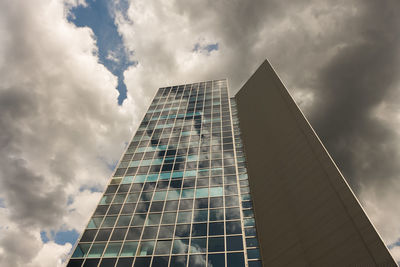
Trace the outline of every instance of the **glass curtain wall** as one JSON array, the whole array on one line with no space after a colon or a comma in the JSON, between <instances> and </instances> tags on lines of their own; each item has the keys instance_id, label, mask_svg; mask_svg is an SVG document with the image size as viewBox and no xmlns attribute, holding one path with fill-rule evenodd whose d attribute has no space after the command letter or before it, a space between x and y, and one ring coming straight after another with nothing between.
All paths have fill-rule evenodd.
<instances>
[{"instance_id":1,"label":"glass curtain wall","mask_svg":"<svg viewBox=\"0 0 400 267\"><path fill-rule=\"evenodd\" d=\"M136 133L116 169L105 192L79 241L67 266L71 267L78 266L119 266L154 266L189 267L206 266L247 266L252 267L261 266L255 223L246 171L246 162L241 143L235 104L233 99L229 99L226 79L184 85L160 88L157 93Z\"/></svg>"}]
</instances>

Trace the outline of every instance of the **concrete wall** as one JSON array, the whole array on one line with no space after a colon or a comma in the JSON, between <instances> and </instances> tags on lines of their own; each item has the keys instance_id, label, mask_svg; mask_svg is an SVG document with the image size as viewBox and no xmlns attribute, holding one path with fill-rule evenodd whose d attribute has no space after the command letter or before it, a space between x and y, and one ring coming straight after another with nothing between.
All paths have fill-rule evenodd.
<instances>
[{"instance_id":1,"label":"concrete wall","mask_svg":"<svg viewBox=\"0 0 400 267\"><path fill-rule=\"evenodd\" d=\"M331 158L268 62L266 60L236 95L242 139L246 155L250 187L254 205L258 235L264 267L277 266L397 266L390 254Z\"/></svg>"}]
</instances>

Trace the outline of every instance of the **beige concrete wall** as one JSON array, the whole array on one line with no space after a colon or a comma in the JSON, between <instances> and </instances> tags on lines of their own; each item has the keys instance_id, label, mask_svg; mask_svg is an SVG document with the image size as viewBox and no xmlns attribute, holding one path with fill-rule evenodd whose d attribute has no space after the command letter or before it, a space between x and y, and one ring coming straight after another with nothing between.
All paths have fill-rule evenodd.
<instances>
[{"instance_id":1,"label":"beige concrete wall","mask_svg":"<svg viewBox=\"0 0 400 267\"><path fill-rule=\"evenodd\" d=\"M254 205L258 235L264 266L358 266L362 267L373 266L397 266L374 228L367 217L350 189L316 135L288 93L269 63L265 61L256 72L236 95L242 139L247 160L250 187Z\"/></svg>"}]
</instances>

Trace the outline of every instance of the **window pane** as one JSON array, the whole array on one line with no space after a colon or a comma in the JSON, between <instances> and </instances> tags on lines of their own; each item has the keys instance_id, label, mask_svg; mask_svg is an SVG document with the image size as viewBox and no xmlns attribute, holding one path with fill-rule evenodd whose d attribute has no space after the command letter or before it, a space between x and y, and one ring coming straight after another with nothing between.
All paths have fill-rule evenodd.
<instances>
[{"instance_id":1,"label":"window pane","mask_svg":"<svg viewBox=\"0 0 400 267\"><path fill-rule=\"evenodd\" d=\"M175 239L173 243L173 247L172 254L183 254L188 252L189 243L189 239Z\"/></svg>"},{"instance_id":2,"label":"window pane","mask_svg":"<svg viewBox=\"0 0 400 267\"><path fill-rule=\"evenodd\" d=\"M145 227L145 228L143 232L142 239L155 239L157 234L158 226L149 226Z\"/></svg>"},{"instance_id":3,"label":"window pane","mask_svg":"<svg viewBox=\"0 0 400 267\"><path fill-rule=\"evenodd\" d=\"M206 265L205 255L190 255L189 258L189 267L205 267Z\"/></svg>"},{"instance_id":4,"label":"window pane","mask_svg":"<svg viewBox=\"0 0 400 267\"><path fill-rule=\"evenodd\" d=\"M112 203L116 203L118 204L123 203L126 196L126 194L119 194L115 195L115 196Z\"/></svg>"},{"instance_id":5,"label":"window pane","mask_svg":"<svg viewBox=\"0 0 400 267\"><path fill-rule=\"evenodd\" d=\"M229 221L231 222L226 222L226 233L229 234L241 234L242 232L241 225L240 221Z\"/></svg>"},{"instance_id":6,"label":"window pane","mask_svg":"<svg viewBox=\"0 0 400 267\"><path fill-rule=\"evenodd\" d=\"M107 241L111 233L112 229L100 229L98 233L95 240L98 241Z\"/></svg>"},{"instance_id":7,"label":"window pane","mask_svg":"<svg viewBox=\"0 0 400 267\"><path fill-rule=\"evenodd\" d=\"M176 215L178 213L174 212L165 212L163 215L162 224L173 224L175 223Z\"/></svg>"},{"instance_id":8,"label":"window pane","mask_svg":"<svg viewBox=\"0 0 400 267\"><path fill-rule=\"evenodd\" d=\"M149 215L146 221L146 225L156 225L160 223L161 215L161 213L155 213L153 214L149 214Z\"/></svg>"},{"instance_id":9,"label":"window pane","mask_svg":"<svg viewBox=\"0 0 400 267\"><path fill-rule=\"evenodd\" d=\"M168 191L159 191L155 192L153 199L153 200L158 201L156 200L160 201L165 199L166 193Z\"/></svg>"},{"instance_id":10,"label":"window pane","mask_svg":"<svg viewBox=\"0 0 400 267\"><path fill-rule=\"evenodd\" d=\"M192 236L206 236L207 234L207 224L205 223L202 223L198 224L193 224L192 229Z\"/></svg>"},{"instance_id":11,"label":"window pane","mask_svg":"<svg viewBox=\"0 0 400 267\"><path fill-rule=\"evenodd\" d=\"M205 252L206 250L206 238L193 238L195 239L191 239L190 252L191 253L198 253Z\"/></svg>"},{"instance_id":12,"label":"window pane","mask_svg":"<svg viewBox=\"0 0 400 267\"><path fill-rule=\"evenodd\" d=\"M126 233L128 228L115 228L110 239L111 241L124 240L125 236Z\"/></svg>"},{"instance_id":13,"label":"window pane","mask_svg":"<svg viewBox=\"0 0 400 267\"><path fill-rule=\"evenodd\" d=\"M77 258L86 256L90 247L90 244L78 244L72 256L72 258Z\"/></svg>"},{"instance_id":14,"label":"window pane","mask_svg":"<svg viewBox=\"0 0 400 267\"><path fill-rule=\"evenodd\" d=\"M210 212L210 218L209 220L211 221L224 220L224 209L211 209Z\"/></svg>"},{"instance_id":15,"label":"window pane","mask_svg":"<svg viewBox=\"0 0 400 267\"><path fill-rule=\"evenodd\" d=\"M188 256L184 255L182 256L173 256L171 257L171 261L170 266L173 267L186 267L187 257Z\"/></svg>"},{"instance_id":16,"label":"window pane","mask_svg":"<svg viewBox=\"0 0 400 267\"><path fill-rule=\"evenodd\" d=\"M118 256L118 254L120 250L122 243L109 243L107 248L105 252L103 257L114 257Z\"/></svg>"},{"instance_id":17,"label":"window pane","mask_svg":"<svg viewBox=\"0 0 400 267\"><path fill-rule=\"evenodd\" d=\"M100 202L100 204L110 204L114 195L107 195L103 196Z\"/></svg>"},{"instance_id":18,"label":"window pane","mask_svg":"<svg viewBox=\"0 0 400 267\"><path fill-rule=\"evenodd\" d=\"M100 225L103 218L104 217L93 217L95 218L91 218L87 227L89 229L98 228Z\"/></svg>"},{"instance_id":19,"label":"window pane","mask_svg":"<svg viewBox=\"0 0 400 267\"><path fill-rule=\"evenodd\" d=\"M247 247L256 247L258 246L258 242L256 238L246 238L246 243Z\"/></svg>"},{"instance_id":20,"label":"window pane","mask_svg":"<svg viewBox=\"0 0 400 267\"><path fill-rule=\"evenodd\" d=\"M208 240L208 251L211 252L221 252L225 251L224 238L225 237L210 237Z\"/></svg>"},{"instance_id":21,"label":"window pane","mask_svg":"<svg viewBox=\"0 0 400 267\"><path fill-rule=\"evenodd\" d=\"M242 236L227 236L227 250L230 251L242 250L243 248L243 243Z\"/></svg>"},{"instance_id":22,"label":"window pane","mask_svg":"<svg viewBox=\"0 0 400 267\"><path fill-rule=\"evenodd\" d=\"M199 198L208 197L208 188L200 188L196 190L196 198Z\"/></svg>"},{"instance_id":23,"label":"window pane","mask_svg":"<svg viewBox=\"0 0 400 267\"><path fill-rule=\"evenodd\" d=\"M182 192L182 198L193 198L194 196L194 189L183 189Z\"/></svg>"},{"instance_id":24,"label":"window pane","mask_svg":"<svg viewBox=\"0 0 400 267\"><path fill-rule=\"evenodd\" d=\"M239 219L240 219L240 208L230 208L226 209L225 216L226 214L226 220Z\"/></svg>"},{"instance_id":25,"label":"window pane","mask_svg":"<svg viewBox=\"0 0 400 267\"><path fill-rule=\"evenodd\" d=\"M105 244L98 244L94 243L88 255L88 257L100 257L102 254L104 250L105 246Z\"/></svg>"},{"instance_id":26,"label":"window pane","mask_svg":"<svg viewBox=\"0 0 400 267\"><path fill-rule=\"evenodd\" d=\"M170 200L175 200L179 199L180 191L181 190L171 190L167 192L169 193L168 194L167 199Z\"/></svg>"},{"instance_id":27,"label":"window pane","mask_svg":"<svg viewBox=\"0 0 400 267\"><path fill-rule=\"evenodd\" d=\"M169 258L168 256L160 256L162 257L158 256L160 257L154 257L151 265L153 267L166 267L168 266ZM148 266L150 265L146 265L146 267Z\"/></svg>"},{"instance_id":28,"label":"window pane","mask_svg":"<svg viewBox=\"0 0 400 267\"><path fill-rule=\"evenodd\" d=\"M102 225L102 228L107 227L113 227L115 223L117 217L115 216L107 216L107 218L106 216Z\"/></svg>"},{"instance_id":29,"label":"window pane","mask_svg":"<svg viewBox=\"0 0 400 267\"><path fill-rule=\"evenodd\" d=\"M244 219L244 226L255 226L255 223L254 218L247 218L249 219Z\"/></svg>"},{"instance_id":30,"label":"window pane","mask_svg":"<svg viewBox=\"0 0 400 267\"><path fill-rule=\"evenodd\" d=\"M160 255L169 254L172 242L171 240L161 240L163 241L158 241L156 247L155 253L156 255Z\"/></svg>"},{"instance_id":31,"label":"window pane","mask_svg":"<svg viewBox=\"0 0 400 267\"><path fill-rule=\"evenodd\" d=\"M172 225L163 225L165 226L161 226L159 232L158 239L165 238L172 238L173 236L174 230L174 226Z\"/></svg>"},{"instance_id":32,"label":"window pane","mask_svg":"<svg viewBox=\"0 0 400 267\"><path fill-rule=\"evenodd\" d=\"M192 212L190 211L186 211L182 212L179 212L178 215L177 223L187 223L191 222Z\"/></svg>"},{"instance_id":33,"label":"window pane","mask_svg":"<svg viewBox=\"0 0 400 267\"><path fill-rule=\"evenodd\" d=\"M175 236L182 237L188 237L190 234L190 225L186 224L187 225L177 225L175 231Z\"/></svg>"},{"instance_id":34,"label":"window pane","mask_svg":"<svg viewBox=\"0 0 400 267\"><path fill-rule=\"evenodd\" d=\"M194 212L193 221L196 222L207 221L208 217L208 210L195 210Z\"/></svg>"},{"instance_id":35,"label":"window pane","mask_svg":"<svg viewBox=\"0 0 400 267\"><path fill-rule=\"evenodd\" d=\"M227 262L229 267L240 267L244 266L244 257L243 253L228 253L227 258Z\"/></svg>"},{"instance_id":36,"label":"window pane","mask_svg":"<svg viewBox=\"0 0 400 267\"><path fill-rule=\"evenodd\" d=\"M122 250L120 256L133 256L137 253L136 252L138 246L138 242L134 242L130 241L132 242L125 242Z\"/></svg>"},{"instance_id":37,"label":"window pane","mask_svg":"<svg viewBox=\"0 0 400 267\"><path fill-rule=\"evenodd\" d=\"M131 218L131 216L120 216L117 223L117 226L128 226L130 222Z\"/></svg>"},{"instance_id":38,"label":"window pane","mask_svg":"<svg viewBox=\"0 0 400 267\"><path fill-rule=\"evenodd\" d=\"M210 190L210 197L216 197L221 196L223 195L223 191L222 187L211 187Z\"/></svg>"},{"instance_id":39,"label":"window pane","mask_svg":"<svg viewBox=\"0 0 400 267\"><path fill-rule=\"evenodd\" d=\"M245 228L245 233L246 237L249 236L256 236L256 229L253 227L249 227L251 228Z\"/></svg>"},{"instance_id":40,"label":"window pane","mask_svg":"<svg viewBox=\"0 0 400 267\"><path fill-rule=\"evenodd\" d=\"M209 226L209 235L224 235L224 224L223 222L219 222L217 223L210 223Z\"/></svg>"},{"instance_id":41,"label":"window pane","mask_svg":"<svg viewBox=\"0 0 400 267\"><path fill-rule=\"evenodd\" d=\"M139 246L138 250L137 255L140 256L152 255L154 247L154 241L142 241Z\"/></svg>"},{"instance_id":42,"label":"window pane","mask_svg":"<svg viewBox=\"0 0 400 267\"><path fill-rule=\"evenodd\" d=\"M142 232L142 229L144 228L140 227L131 227L128 231L128 233L126 239L129 240L139 240Z\"/></svg>"},{"instance_id":43,"label":"window pane","mask_svg":"<svg viewBox=\"0 0 400 267\"><path fill-rule=\"evenodd\" d=\"M146 216L145 214L135 214L134 216L131 224L135 226L139 226L144 224Z\"/></svg>"},{"instance_id":44,"label":"window pane","mask_svg":"<svg viewBox=\"0 0 400 267\"><path fill-rule=\"evenodd\" d=\"M208 266L210 267L214 267L225 266L225 255L223 254L209 254L208 257Z\"/></svg>"},{"instance_id":45,"label":"window pane","mask_svg":"<svg viewBox=\"0 0 400 267\"><path fill-rule=\"evenodd\" d=\"M139 197L139 193L132 193L128 195L126 202L137 202L137 201Z\"/></svg>"},{"instance_id":46,"label":"window pane","mask_svg":"<svg viewBox=\"0 0 400 267\"><path fill-rule=\"evenodd\" d=\"M248 258L251 259L256 259L260 258L260 256L259 249L248 249L247 252Z\"/></svg>"}]
</instances>

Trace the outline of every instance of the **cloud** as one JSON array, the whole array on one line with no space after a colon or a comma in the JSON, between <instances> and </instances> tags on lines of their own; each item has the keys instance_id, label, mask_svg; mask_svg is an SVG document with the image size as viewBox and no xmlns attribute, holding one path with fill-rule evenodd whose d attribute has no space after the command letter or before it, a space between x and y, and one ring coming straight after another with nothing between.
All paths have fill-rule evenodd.
<instances>
[{"instance_id":1,"label":"cloud","mask_svg":"<svg viewBox=\"0 0 400 267\"><path fill-rule=\"evenodd\" d=\"M398 246L397 246L392 249L390 251L393 257L397 262L399 265L400 261L400 247Z\"/></svg>"},{"instance_id":2,"label":"cloud","mask_svg":"<svg viewBox=\"0 0 400 267\"><path fill-rule=\"evenodd\" d=\"M57 266L61 264L61 259L73 245L69 243L58 245L52 240L43 245L40 236L40 231L55 232L75 229L81 231L101 194L79 189L96 187L102 191L112 170L110 168L119 157L136 124L137 118L133 115L134 105L133 100L123 107L117 105L117 78L98 62L97 49L92 31L88 28L78 28L67 21L67 8L78 3L57 1L38 0L34 2L16 1L0 2L0 80L0 153L0 197L2 201L2 218L0 224L0 266Z\"/></svg>"}]
</instances>

